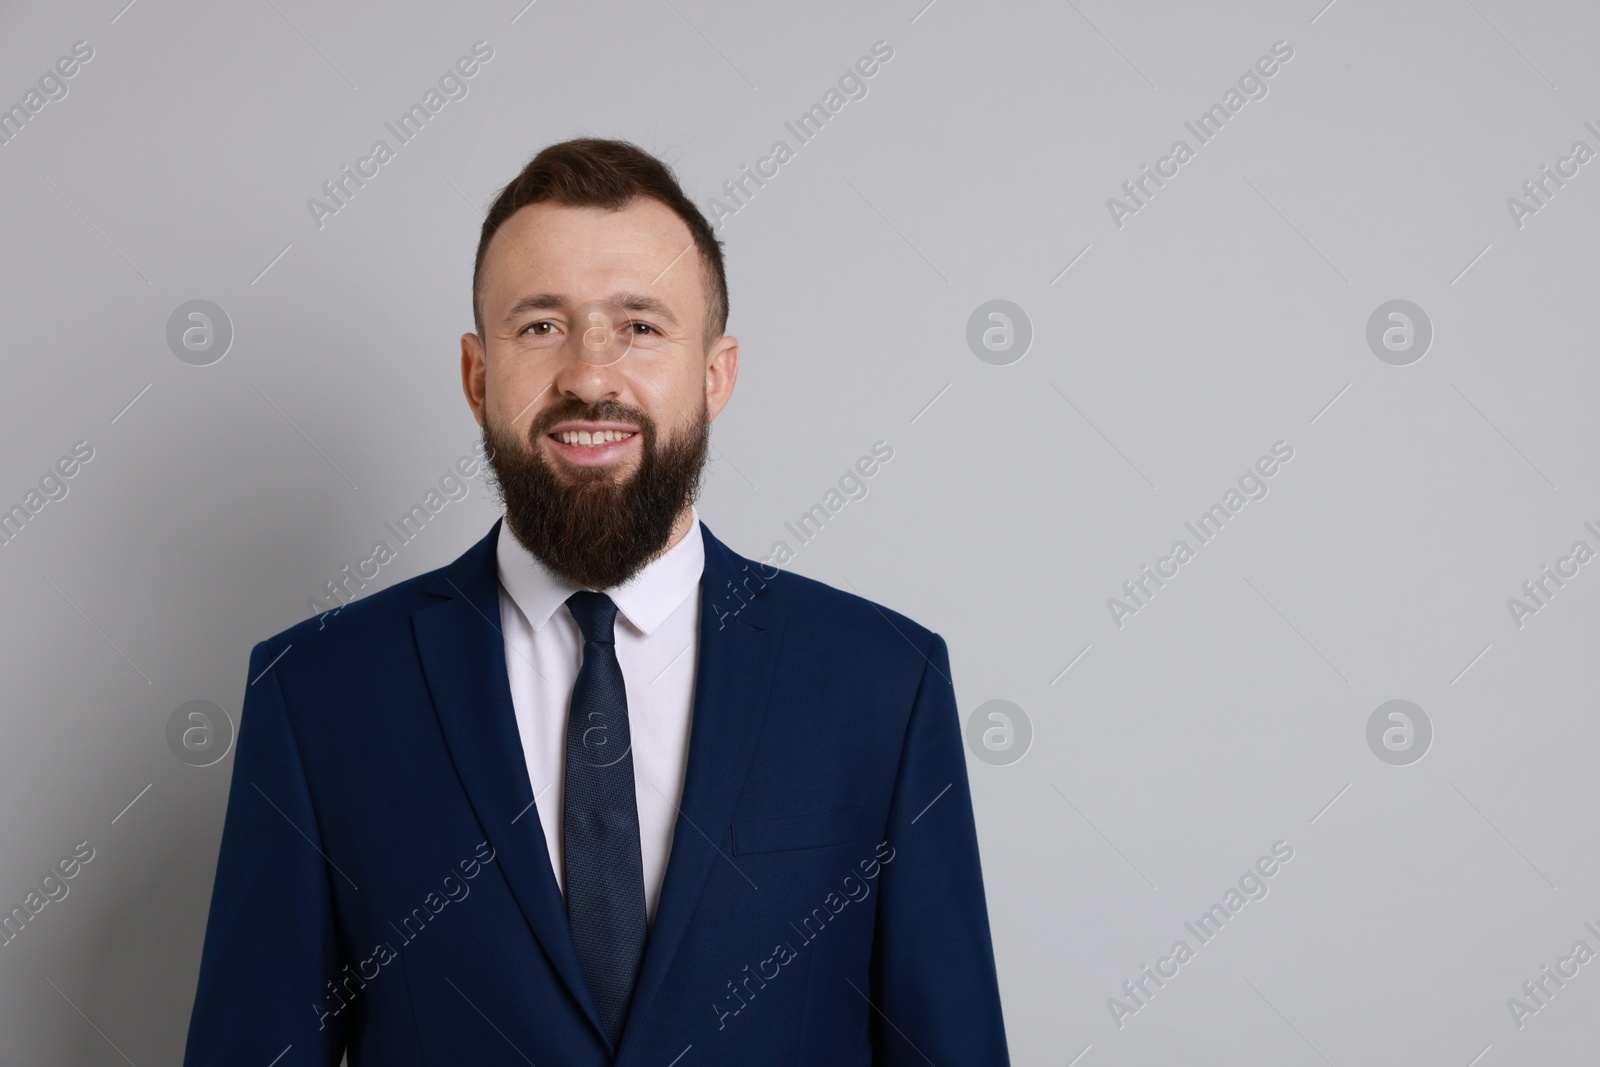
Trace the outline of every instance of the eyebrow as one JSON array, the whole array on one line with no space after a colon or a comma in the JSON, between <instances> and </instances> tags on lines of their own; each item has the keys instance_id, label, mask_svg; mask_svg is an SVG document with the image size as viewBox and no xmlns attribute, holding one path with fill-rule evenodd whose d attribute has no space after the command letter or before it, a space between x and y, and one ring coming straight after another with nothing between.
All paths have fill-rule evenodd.
<instances>
[{"instance_id":1,"label":"eyebrow","mask_svg":"<svg viewBox=\"0 0 1600 1067\"><path fill-rule=\"evenodd\" d=\"M644 294L624 291L612 294L608 302L627 311L652 314L664 320L674 327L680 326L679 321L664 301ZM561 294L542 293L525 297L517 302L506 314L504 321L508 324L528 312L542 310L565 310L571 303Z\"/></svg>"}]
</instances>

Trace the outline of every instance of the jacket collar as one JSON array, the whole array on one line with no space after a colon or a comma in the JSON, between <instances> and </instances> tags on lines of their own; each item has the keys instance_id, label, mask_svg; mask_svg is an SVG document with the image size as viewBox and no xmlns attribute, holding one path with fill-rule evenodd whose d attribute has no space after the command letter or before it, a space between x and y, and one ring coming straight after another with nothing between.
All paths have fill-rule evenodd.
<instances>
[{"instance_id":1,"label":"jacket collar","mask_svg":"<svg viewBox=\"0 0 1600 1067\"><path fill-rule=\"evenodd\" d=\"M496 550L502 519L483 539L435 575L425 589L439 601L416 610L411 616L419 657L446 743L460 779L516 901L534 935L602 1042L607 1041L596 1004L585 980L534 802L510 693L500 624ZM669 859L621 1050L654 1000L679 949L710 872L716 864L731 864L731 819L760 734L785 621L769 593L779 574L733 552L700 523L704 552L697 669L685 781Z\"/></svg>"}]
</instances>

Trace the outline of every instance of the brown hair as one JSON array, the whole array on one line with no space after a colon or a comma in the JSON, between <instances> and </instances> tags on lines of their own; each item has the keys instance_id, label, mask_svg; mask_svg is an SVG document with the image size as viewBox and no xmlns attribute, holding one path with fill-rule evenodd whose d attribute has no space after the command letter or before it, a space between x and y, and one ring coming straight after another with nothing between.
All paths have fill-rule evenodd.
<instances>
[{"instance_id":1,"label":"brown hair","mask_svg":"<svg viewBox=\"0 0 1600 1067\"><path fill-rule=\"evenodd\" d=\"M490 240L507 219L523 207L548 200L568 206L590 206L620 211L638 196L653 198L668 207L686 224L697 247L708 294L706 326L706 342L725 333L728 311L728 293L721 244L702 212L685 195L672 171L662 161L627 141L581 137L551 145L541 150L499 194L483 222L473 272L473 305L475 326L480 337L484 336L480 302L483 265Z\"/></svg>"}]
</instances>

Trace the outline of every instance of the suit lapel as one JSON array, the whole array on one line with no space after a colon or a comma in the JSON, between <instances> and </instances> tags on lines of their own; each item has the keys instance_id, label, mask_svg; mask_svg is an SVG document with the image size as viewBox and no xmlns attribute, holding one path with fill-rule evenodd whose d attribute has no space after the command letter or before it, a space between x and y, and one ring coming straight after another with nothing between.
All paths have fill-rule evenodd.
<instances>
[{"instance_id":1,"label":"suit lapel","mask_svg":"<svg viewBox=\"0 0 1600 1067\"><path fill-rule=\"evenodd\" d=\"M639 1031L637 1022L648 1012L680 947L708 877L715 865L732 864L730 825L763 723L782 633L783 616L764 592L759 570L716 539L702 523L706 562L701 585L698 659L686 772L672 844L657 910L623 1036L621 1054L628 1051Z\"/></svg>"},{"instance_id":2,"label":"suit lapel","mask_svg":"<svg viewBox=\"0 0 1600 1067\"><path fill-rule=\"evenodd\" d=\"M421 662L453 763L520 909L568 989L604 1041L604 1028L583 974L533 797L509 687L501 628L495 547L501 523L497 521L486 537L432 580L426 592L445 599L413 613L412 620Z\"/></svg>"}]
</instances>

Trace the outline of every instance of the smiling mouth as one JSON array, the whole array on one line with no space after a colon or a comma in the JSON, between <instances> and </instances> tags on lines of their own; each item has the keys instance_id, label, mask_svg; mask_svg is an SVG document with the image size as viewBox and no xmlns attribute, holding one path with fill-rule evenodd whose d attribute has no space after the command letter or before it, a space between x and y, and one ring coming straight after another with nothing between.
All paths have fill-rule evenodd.
<instances>
[{"instance_id":1,"label":"smiling mouth","mask_svg":"<svg viewBox=\"0 0 1600 1067\"><path fill-rule=\"evenodd\" d=\"M549 434L549 438L565 445L590 448L623 441L636 435L632 432L607 430L594 432L584 431L567 431Z\"/></svg>"}]
</instances>

